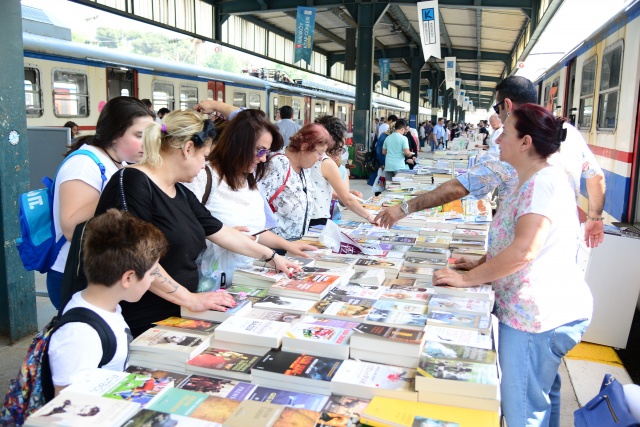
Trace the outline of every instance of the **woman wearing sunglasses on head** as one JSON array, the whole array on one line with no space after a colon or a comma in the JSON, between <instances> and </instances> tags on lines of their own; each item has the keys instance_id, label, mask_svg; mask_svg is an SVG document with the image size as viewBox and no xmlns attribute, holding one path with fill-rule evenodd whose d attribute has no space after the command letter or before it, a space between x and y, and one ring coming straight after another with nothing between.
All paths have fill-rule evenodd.
<instances>
[{"instance_id":1,"label":"woman wearing sunglasses on head","mask_svg":"<svg viewBox=\"0 0 640 427\"><path fill-rule=\"evenodd\" d=\"M141 334L156 321L180 314L180 305L193 311L216 310L224 311L236 303L229 294L211 292L195 293L198 283L198 274L196 259L205 246L205 238L231 251L269 262L281 271L289 272L298 267L235 229L225 226L208 211L193 194L179 182L191 182L205 166L215 132L215 124L195 111L176 111L165 116L163 124L152 123L144 132L144 156L138 165L126 168L114 176L105 187L97 207L96 216L113 207L127 210L138 217L155 225L163 232L169 243L169 251L161 260L150 289L137 303L122 303L122 312L134 336Z\"/></svg>"},{"instance_id":2,"label":"woman wearing sunglasses on head","mask_svg":"<svg viewBox=\"0 0 640 427\"><path fill-rule=\"evenodd\" d=\"M226 126L208 157L208 162L206 166L191 183L185 184L215 217L224 224L252 234L267 228L264 207L264 199L258 187L258 182L265 177L267 157L273 152L281 150L283 146L283 140L277 128L267 120L265 113L259 110L249 109L240 112ZM303 251L316 249L309 245L288 241L270 231L266 231L255 237L262 244L271 248L284 250L294 255L307 257ZM236 266L253 263L253 258L236 254L233 259ZM215 245L216 254L223 249Z\"/></svg>"}]
</instances>

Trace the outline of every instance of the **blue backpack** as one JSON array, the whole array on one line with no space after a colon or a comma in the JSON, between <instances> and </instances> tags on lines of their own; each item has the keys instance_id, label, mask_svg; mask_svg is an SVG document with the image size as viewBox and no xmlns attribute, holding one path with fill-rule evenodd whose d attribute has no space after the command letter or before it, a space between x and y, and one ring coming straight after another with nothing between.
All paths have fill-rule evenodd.
<instances>
[{"instance_id":1,"label":"blue backpack","mask_svg":"<svg viewBox=\"0 0 640 427\"><path fill-rule=\"evenodd\" d=\"M44 177L42 181L46 188L30 191L19 196L19 220L22 236L15 241L23 264L26 270L35 270L41 273L46 273L54 263L62 247L66 241L64 234L57 242L53 214L53 207L55 183L55 179ZM68 155L62 163L76 155L87 155L99 166L102 180L101 191L106 182L105 167L93 152L86 150L76 150Z\"/></svg>"}]
</instances>

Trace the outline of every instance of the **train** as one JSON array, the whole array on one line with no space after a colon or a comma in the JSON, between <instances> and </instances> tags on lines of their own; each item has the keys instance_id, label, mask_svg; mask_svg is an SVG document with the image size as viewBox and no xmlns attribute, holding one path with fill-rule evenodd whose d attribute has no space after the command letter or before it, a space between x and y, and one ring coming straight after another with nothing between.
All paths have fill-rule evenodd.
<instances>
[{"instance_id":1,"label":"train","mask_svg":"<svg viewBox=\"0 0 640 427\"><path fill-rule=\"evenodd\" d=\"M640 222L640 188L638 184L639 154L638 140L640 132L639 108L640 70L640 0L636 0L602 26L550 68L537 81L540 104L556 115L566 117L581 133L603 170L606 179L605 222L612 222L635 223ZM583 179L578 204L583 217L588 208L588 202L585 184Z\"/></svg>"},{"instance_id":2,"label":"train","mask_svg":"<svg viewBox=\"0 0 640 427\"><path fill-rule=\"evenodd\" d=\"M123 95L151 99L155 111L165 107L171 110L190 108L202 99L216 99L239 107L256 108L264 111L274 123L279 106L290 105L294 111L293 119L301 125L313 122L315 118L327 114L339 117L346 122L350 134L353 127L353 118L355 89L352 85L348 89L307 81L293 81L278 71L261 73L261 78L248 74L227 72L128 53L122 51L23 32L25 100L28 126L60 126L67 121L74 121L82 132L94 130L102 105L112 98ZM385 117L391 114L408 117L410 103L380 94L373 94L372 117ZM419 120L426 120L431 111L421 106Z\"/></svg>"}]
</instances>

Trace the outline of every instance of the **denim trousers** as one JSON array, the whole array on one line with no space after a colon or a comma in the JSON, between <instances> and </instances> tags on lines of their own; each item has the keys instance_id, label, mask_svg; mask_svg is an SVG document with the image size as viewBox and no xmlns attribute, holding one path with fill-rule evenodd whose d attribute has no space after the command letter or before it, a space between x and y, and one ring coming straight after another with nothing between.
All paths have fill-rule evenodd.
<instances>
[{"instance_id":1,"label":"denim trousers","mask_svg":"<svg viewBox=\"0 0 640 427\"><path fill-rule=\"evenodd\" d=\"M558 370L562 359L573 347L579 343L590 322L585 319L580 319L541 333L532 333L519 331L500 322L499 329L499 360L502 373L501 388L502 410L509 427L526 427L541 426L560 427L560 393L561 379Z\"/></svg>"},{"instance_id":2,"label":"denim trousers","mask_svg":"<svg viewBox=\"0 0 640 427\"><path fill-rule=\"evenodd\" d=\"M48 270L46 280L47 289L49 296L51 302L58 311L60 308L61 302L61 286L64 274L64 273L53 270Z\"/></svg>"},{"instance_id":3,"label":"denim trousers","mask_svg":"<svg viewBox=\"0 0 640 427\"><path fill-rule=\"evenodd\" d=\"M430 142L431 152L433 153L435 151L436 145L435 141L431 140Z\"/></svg>"}]
</instances>

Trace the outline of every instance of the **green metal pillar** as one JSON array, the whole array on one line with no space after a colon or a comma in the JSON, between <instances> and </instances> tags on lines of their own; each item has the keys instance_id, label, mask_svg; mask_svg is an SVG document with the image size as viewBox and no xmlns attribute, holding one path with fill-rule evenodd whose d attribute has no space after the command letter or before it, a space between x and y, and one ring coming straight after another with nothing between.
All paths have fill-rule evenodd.
<instances>
[{"instance_id":1,"label":"green metal pillar","mask_svg":"<svg viewBox=\"0 0 640 427\"><path fill-rule=\"evenodd\" d=\"M438 115L437 117L438 101L438 84L439 84L437 76L437 71L431 69L430 78L429 76L430 87L432 88L431 105L431 122L434 127L437 123Z\"/></svg>"},{"instance_id":2,"label":"green metal pillar","mask_svg":"<svg viewBox=\"0 0 640 427\"><path fill-rule=\"evenodd\" d=\"M411 58L410 100L410 127L417 129L418 124L418 120L420 96L420 90L421 70L425 63L424 58L420 52L417 52L419 56Z\"/></svg>"},{"instance_id":3,"label":"green metal pillar","mask_svg":"<svg viewBox=\"0 0 640 427\"><path fill-rule=\"evenodd\" d=\"M450 116L450 120L455 122L455 113L457 106L457 102L455 99L454 93L452 92L451 102L450 111L449 110Z\"/></svg>"},{"instance_id":4,"label":"green metal pillar","mask_svg":"<svg viewBox=\"0 0 640 427\"><path fill-rule=\"evenodd\" d=\"M7 335L12 343L37 330L37 316L35 295L34 274L24 270L14 243L20 235L17 200L19 195L29 190L29 175L26 114L24 92L24 65L22 35L21 0L6 0L0 18L0 51L4 54L3 71L0 75L0 207L2 225L0 229L3 244L0 259L0 334Z\"/></svg>"},{"instance_id":5,"label":"green metal pillar","mask_svg":"<svg viewBox=\"0 0 640 427\"><path fill-rule=\"evenodd\" d=\"M361 144L363 149L368 149L370 144L371 115L373 84L373 67L374 27L389 6L389 4L373 3L355 3L345 5L357 24L356 82L355 107L353 121L353 140L355 144Z\"/></svg>"},{"instance_id":6,"label":"green metal pillar","mask_svg":"<svg viewBox=\"0 0 640 427\"><path fill-rule=\"evenodd\" d=\"M450 95L452 92L451 88L444 91L443 102L443 106L442 104L443 112L443 116L446 121L448 113L449 109Z\"/></svg>"}]
</instances>

